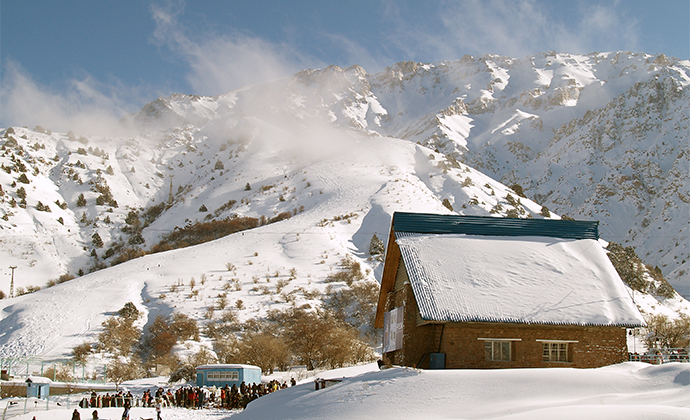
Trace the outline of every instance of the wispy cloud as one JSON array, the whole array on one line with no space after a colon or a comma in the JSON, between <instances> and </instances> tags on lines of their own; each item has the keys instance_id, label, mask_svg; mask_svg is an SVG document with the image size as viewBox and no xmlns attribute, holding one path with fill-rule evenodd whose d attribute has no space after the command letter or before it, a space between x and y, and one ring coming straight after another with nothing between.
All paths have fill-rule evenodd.
<instances>
[{"instance_id":1,"label":"wispy cloud","mask_svg":"<svg viewBox=\"0 0 690 420\"><path fill-rule=\"evenodd\" d=\"M157 28L152 36L155 43L168 49L173 55L183 60L190 68L186 78L195 94L215 95L259 82L287 76L301 70L308 60L288 44L275 44L254 36L234 31L224 34L198 34L190 35L187 28L180 24L179 17L184 11L184 2L168 2L163 4L155 4L150 8Z\"/></svg>"},{"instance_id":2,"label":"wispy cloud","mask_svg":"<svg viewBox=\"0 0 690 420\"><path fill-rule=\"evenodd\" d=\"M71 130L84 135L98 134L103 135L114 135L126 132L126 128L119 123L119 119L128 112L132 112L132 103L140 102L142 91L138 88L124 86L114 79L107 83L99 82L87 75L79 79L71 79L63 90L56 91L35 82L28 73L17 63L7 59L3 65L2 92L0 99L2 110L2 126L21 125L31 126L40 125L47 129L64 132Z\"/></svg>"},{"instance_id":3,"label":"wispy cloud","mask_svg":"<svg viewBox=\"0 0 690 420\"><path fill-rule=\"evenodd\" d=\"M449 60L456 59L465 54L477 55L490 53L516 57L552 50L569 53L582 53L623 49L635 49L638 44L637 34L637 22L626 15L618 2L605 2L584 1L568 5L548 1L526 0L509 1L503 0L466 0L441 3L435 11L439 25L427 24L420 26L406 26L410 16L402 17L394 3L387 8L387 19L398 22L397 29L390 37L400 50L412 57L442 57Z\"/></svg>"}]
</instances>

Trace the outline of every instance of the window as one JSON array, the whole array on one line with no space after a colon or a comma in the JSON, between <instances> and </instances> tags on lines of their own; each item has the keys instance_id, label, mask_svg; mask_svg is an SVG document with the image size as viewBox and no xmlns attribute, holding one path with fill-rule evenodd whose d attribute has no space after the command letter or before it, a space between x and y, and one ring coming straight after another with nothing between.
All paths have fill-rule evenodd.
<instances>
[{"instance_id":1,"label":"window","mask_svg":"<svg viewBox=\"0 0 690 420\"><path fill-rule=\"evenodd\" d=\"M485 341L485 359L489 361L511 361L511 341Z\"/></svg>"},{"instance_id":2,"label":"window","mask_svg":"<svg viewBox=\"0 0 690 420\"><path fill-rule=\"evenodd\" d=\"M207 381L239 381L239 372L235 371L231 371L221 372L215 371L217 372L207 372Z\"/></svg>"},{"instance_id":3,"label":"window","mask_svg":"<svg viewBox=\"0 0 690 420\"><path fill-rule=\"evenodd\" d=\"M542 353L544 362L570 362L569 349L569 344L578 342L576 341L568 341L564 340L560 341L556 341L536 340L542 342Z\"/></svg>"},{"instance_id":4,"label":"window","mask_svg":"<svg viewBox=\"0 0 690 420\"><path fill-rule=\"evenodd\" d=\"M521 341L521 339L505 338L479 338L477 339L484 342L484 346L485 360L490 361L509 361L513 360L513 348L512 341Z\"/></svg>"}]
</instances>

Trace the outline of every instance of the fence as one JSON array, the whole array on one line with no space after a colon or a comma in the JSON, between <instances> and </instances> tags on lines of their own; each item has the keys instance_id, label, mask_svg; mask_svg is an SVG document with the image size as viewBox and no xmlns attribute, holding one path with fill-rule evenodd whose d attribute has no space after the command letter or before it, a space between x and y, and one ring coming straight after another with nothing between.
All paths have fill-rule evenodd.
<instances>
[{"instance_id":1,"label":"fence","mask_svg":"<svg viewBox=\"0 0 690 420\"><path fill-rule=\"evenodd\" d=\"M672 362L682 362L686 363L690 362L690 356L687 348L650 348L645 354L631 353L629 355L629 361L645 362L652 364L660 364Z\"/></svg>"},{"instance_id":2,"label":"fence","mask_svg":"<svg viewBox=\"0 0 690 420\"><path fill-rule=\"evenodd\" d=\"M80 363L76 361L68 359L44 359L33 357L25 357L21 358L0 358L0 379L6 381L14 377L26 378L30 376L36 376L47 377L54 381L62 382L85 383L94 384L99 383L103 384L107 382L107 367L105 364L93 363Z\"/></svg>"}]
</instances>

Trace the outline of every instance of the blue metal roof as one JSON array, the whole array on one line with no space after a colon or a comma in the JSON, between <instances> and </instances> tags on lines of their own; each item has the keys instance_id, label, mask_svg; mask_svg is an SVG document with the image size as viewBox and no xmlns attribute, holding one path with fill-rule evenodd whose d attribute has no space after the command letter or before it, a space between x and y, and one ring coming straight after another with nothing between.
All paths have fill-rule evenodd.
<instances>
[{"instance_id":1,"label":"blue metal roof","mask_svg":"<svg viewBox=\"0 0 690 420\"><path fill-rule=\"evenodd\" d=\"M551 237L567 239L599 239L598 221L535 219L529 219L475 216L430 214L426 213L417 213L395 212L393 218L393 231L398 232L429 233L446 234L450 233L459 234L494 236L534 236Z\"/></svg>"}]
</instances>

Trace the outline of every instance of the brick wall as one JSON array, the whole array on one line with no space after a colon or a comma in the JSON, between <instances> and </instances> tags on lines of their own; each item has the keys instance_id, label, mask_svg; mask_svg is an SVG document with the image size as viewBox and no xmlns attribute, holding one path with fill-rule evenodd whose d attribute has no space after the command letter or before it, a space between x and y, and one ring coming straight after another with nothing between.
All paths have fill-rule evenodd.
<instances>
[{"instance_id":1,"label":"brick wall","mask_svg":"<svg viewBox=\"0 0 690 420\"><path fill-rule=\"evenodd\" d=\"M416 302L409 283L397 290L388 294L386 307L387 311L400 306L404 306L403 349L384 354L384 361L392 364L428 368L429 362L428 353L445 353L446 368L509 368L564 367L591 368L614 364L627 360L626 331L624 327L601 327L555 326L499 323L455 323L418 325L419 316ZM485 341L479 338L511 339L511 361L486 361L484 349ZM535 340L556 340L568 342L568 362L544 362L542 353L543 343Z\"/></svg>"}]
</instances>

